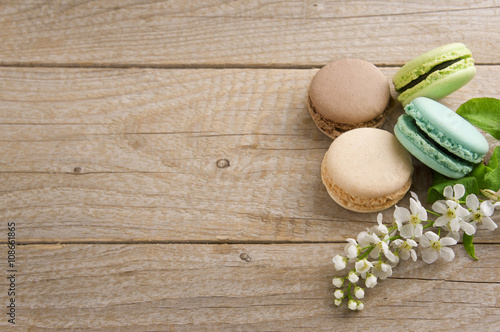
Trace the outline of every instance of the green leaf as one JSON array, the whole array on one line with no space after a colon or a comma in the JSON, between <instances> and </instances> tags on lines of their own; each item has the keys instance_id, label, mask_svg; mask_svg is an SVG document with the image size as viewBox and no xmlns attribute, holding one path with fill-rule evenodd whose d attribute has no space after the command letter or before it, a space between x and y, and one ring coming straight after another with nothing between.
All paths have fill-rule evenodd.
<instances>
[{"instance_id":1,"label":"green leaf","mask_svg":"<svg viewBox=\"0 0 500 332\"><path fill-rule=\"evenodd\" d=\"M465 177L458 179L450 179L436 172L433 173L433 182L431 186L428 190L427 200L430 204L445 197L442 194L446 186L453 186L456 184L460 183L464 185L466 190L464 197L470 194L480 195L480 189L490 189L497 192L500 188L500 146L496 146L490 160L487 165L480 163L474 166L473 170Z\"/></svg>"},{"instance_id":2,"label":"green leaf","mask_svg":"<svg viewBox=\"0 0 500 332\"><path fill-rule=\"evenodd\" d=\"M475 260L479 260L478 259L475 255L475 248L473 242L473 235L468 235L464 233L463 236L463 244L466 251L470 256L472 258Z\"/></svg>"},{"instance_id":3,"label":"green leaf","mask_svg":"<svg viewBox=\"0 0 500 332\"><path fill-rule=\"evenodd\" d=\"M465 197L470 194L474 194L479 195L479 188L477 179L473 176L468 176L458 179L451 179L444 176L434 171L433 176L433 182L430 188L428 189L427 198L428 203L432 203L440 199L444 199L443 192L445 187L449 186L453 186L456 184L463 184L466 190Z\"/></svg>"},{"instance_id":4,"label":"green leaf","mask_svg":"<svg viewBox=\"0 0 500 332\"><path fill-rule=\"evenodd\" d=\"M497 139L500 139L500 100L493 98L473 98L464 103L455 112L464 118L478 128L490 134Z\"/></svg>"}]
</instances>

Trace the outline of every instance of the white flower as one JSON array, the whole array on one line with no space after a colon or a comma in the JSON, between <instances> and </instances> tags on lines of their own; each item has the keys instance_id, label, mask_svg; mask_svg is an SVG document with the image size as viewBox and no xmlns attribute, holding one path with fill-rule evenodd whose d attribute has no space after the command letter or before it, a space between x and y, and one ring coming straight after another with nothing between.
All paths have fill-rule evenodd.
<instances>
[{"instance_id":1,"label":"white flower","mask_svg":"<svg viewBox=\"0 0 500 332\"><path fill-rule=\"evenodd\" d=\"M363 231L358 234L357 239L358 244L362 249L370 244L371 236L367 231Z\"/></svg>"},{"instance_id":2,"label":"white flower","mask_svg":"<svg viewBox=\"0 0 500 332\"><path fill-rule=\"evenodd\" d=\"M375 275L368 273L365 282L365 284L367 288L373 288L376 284L377 286L377 277Z\"/></svg>"},{"instance_id":3,"label":"white flower","mask_svg":"<svg viewBox=\"0 0 500 332\"><path fill-rule=\"evenodd\" d=\"M350 260L355 259L356 259L359 254L358 244L356 240L351 238L346 239L347 242L349 242L345 245L344 250L346 255Z\"/></svg>"},{"instance_id":4,"label":"white flower","mask_svg":"<svg viewBox=\"0 0 500 332\"><path fill-rule=\"evenodd\" d=\"M348 308L352 310L356 310L357 308L357 302L354 300L352 299L348 301Z\"/></svg>"},{"instance_id":5,"label":"white flower","mask_svg":"<svg viewBox=\"0 0 500 332\"><path fill-rule=\"evenodd\" d=\"M385 263L380 261L375 261L377 262L372 262L374 266L373 267L371 272L374 276L379 278L380 279L385 279L390 276L392 275L392 270L391 266Z\"/></svg>"},{"instance_id":6,"label":"white flower","mask_svg":"<svg viewBox=\"0 0 500 332\"><path fill-rule=\"evenodd\" d=\"M363 289L357 286L356 285L354 292L354 296L355 294L356 298L360 299L364 298L365 293Z\"/></svg>"},{"instance_id":7,"label":"white flower","mask_svg":"<svg viewBox=\"0 0 500 332\"><path fill-rule=\"evenodd\" d=\"M405 260L407 260L411 257L413 261L416 261L417 259L416 251L412 248L417 246L417 244L414 240L408 239L404 241L400 239L396 239L393 243L398 249L398 253L401 258Z\"/></svg>"},{"instance_id":8,"label":"white flower","mask_svg":"<svg viewBox=\"0 0 500 332\"><path fill-rule=\"evenodd\" d=\"M346 266L346 258L340 255L337 255L333 257L333 262L335 265L335 269L339 271L344 269Z\"/></svg>"},{"instance_id":9,"label":"white flower","mask_svg":"<svg viewBox=\"0 0 500 332\"><path fill-rule=\"evenodd\" d=\"M348 275L348 278L350 282L354 284L354 283L358 282L359 278L359 277L356 273L355 271L350 271Z\"/></svg>"},{"instance_id":10,"label":"white flower","mask_svg":"<svg viewBox=\"0 0 500 332\"><path fill-rule=\"evenodd\" d=\"M443 192L443 196L447 198L449 200L456 201L454 202L459 203L459 199L463 197L465 193L465 186L461 184L457 184L453 186L453 188L450 186L445 187L444 191Z\"/></svg>"},{"instance_id":11,"label":"white flower","mask_svg":"<svg viewBox=\"0 0 500 332\"><path fill-rule=\"evenodd\" d=\"M378 225L371 228L372 233L379 235L379 236L386 235L388 234L388 230L386 226L383 223L383 214L381 213L380 212L377 216L377 221Z\"/></svg>"},{"instance_id":12,"label":"white flower","mask_svg":"<svg viewBox=\"0 0 500 332\"><path fill-rule=\"evenodd\" d=\"M437 218L434 224L435 226L440 227L447 225L452 232L456 232L461 228L460 222L469 215L469 212L455 201L451 200L445 201L446 205L441 201L437 201L432 205L432 209L436 212L442 214L441 216Z\"/></svg>"},{"instance_id":13,"label":"white flower","mask_svg":"<svg viewBox=\"0 0 500 332\"><path fill-rule=\"evenodd\" d=\"M340 299L336 299L335 298L334 303L336 306L340 306L342 304L342 300Z\"/></svg>"},{"instance_id":14,"label":"white flower","mask_svg":"<svg viewBox=\"0 0 500 332\"><path fill-rule=\"evenodd\" d=\"M374 246L374 247L370 253L371 258L378 258L381 252L385 255L387 259L393 263L397 263L398 261L398 257L393 254L389 249L389 247L386 241L388 240L380 240L380 239L376 234L372 234L373 241L372 242Z\"/></svg>"},{"instance_id":15,"label":"white flower","mask_svg":"<svg viewBox=\"0 0 500 332\"><path fill-rule=\"evenodd\" d=\"M344 292L342 290L338 289L334 292L334 296L336 299L340 299L341 300L344 296Z\"/></svg>"},{"instance_id":16,"label":"white flower","mask_svg":"<svg viewBox=\"0 0 500 332\"><path fill-rule=\"evenodd\" d=\"M495 207L490 200L482 202L480 206L477 196L472 194L466 197L466 205L471 211L470 215L468 216L467 220L471 221L470 227L475 229L477 225L484 225L488 230L492 231L498 227L497 225L490 217L494 212ZM466 230L463 230L469 235Z\"/></svg>"},{"instance_id":17,"label":"white flower","mask_svg":"<svg viewBox=\"0 0 500 332\"><path fill-rule=\"evenodd\" d=\"M405 208L396 206L394 212L395 223L397 224L399 230L402 237L406 238L421 237L423 230L422 221L427 221L427 212L418 199L418 198L415 194L416 199L410 197L410 210Z\"/></svg>"},{"instance_id":18,"label":"white flower","mask_svg":"<svg viewBox=\"0 0 500 332\"><path fill-rule=\"evenodd\" d=\"M365 273L369 271L373 266L367 259L363 259L356 262L355 265L356 272L361 273Z\"/></svg>"},{"instance_id":19,"label":"white flower","mask_svg":"<svg viewBox=\"0 0 500 332\"><path fill-rule=\"evenodd\" d=\"M356 310L363 310L364 308L364 304L362 302L358 301L357 307Z\"/></svg>"},{"instance_id":20,"label":"white flower","mask_svg":"<svg viewBox=\"0 0 500 332\"><path fill-rule=\"evenodd\" d=\"M453 250L444 246L453 245L458 242L454 239L449 237L445 237L440 239L438 235L431 231L427 231L420 239L420 243L423 248L422 257L423 261L429 264L433 263L440 256L447 261L451 261L455 256Z\"/></svg>"},{"instance_id":21,"label":"white flower","mask_svg":"<svg viewBox=\"0 0 500 332\"><path fill-rule=\"evenodd\" d=\"M332 282L335 287L340 288L343 286L344 280L343 278L342 278L337 277L333 278Z\"/></svg>"}]
</instances>

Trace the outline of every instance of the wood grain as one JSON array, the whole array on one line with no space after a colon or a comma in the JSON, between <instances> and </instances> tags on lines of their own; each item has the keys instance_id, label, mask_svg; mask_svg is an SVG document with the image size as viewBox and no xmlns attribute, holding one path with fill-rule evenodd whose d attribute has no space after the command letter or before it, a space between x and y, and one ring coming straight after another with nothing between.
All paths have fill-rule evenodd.
<instances>
[{"instance_id":1,"label":"wood grain","mask_svg":"<svg viewBox=\"0 0 500 332\"><path fill-rule=\"evenodd\" d=\"M366 292L364 312L352 312L346 308L338 309L334 307L332 277L341 273L334 271L331 257L342 250L343 244L250 245L202 245L184 244L150 245L31 245L18 247L19 291L18 327L35 331L70 330L142 331L161 330L233 331L238 330L329 330L360 330L368 328L375 331L399 329L418 331L426 329L431 321L434 330L491 331L496 329L500 311L498 296L500 290L498 245L477 245L478 261L472 261L459 246L455 247L456 259L448 264L440 262L430 266L422 262L408 264L402 263L394 269L394 275ZM1 291L0 298L4 304L6 295ZM0 320L0 326L6 326L5 320Z\"/></svg>"},{"instance_id":2,"label":"wood grain","mask_svg":"<svg viewBox=\"0 0 500 332\"><path fill-rule=\"evenodd\" d=\"M2 159L0 166L0 217L5 220L15 220L20 223L20 239L27 242L136 241L265 241L304 241L309 242L342 241L372 224L376 215L351 213L339 207L329 198L319 176L320 162L331 141L315 127L306 109L307 87L316 70L212 69L177 70L145 69L99 69L3 68L0 73L6 88L0 92L0 119ZM442 101L453 108L469 98L486 95L499 98L498 90L490 88L499 85L500 70L495 66L479 66L477 77L468 85ZM417 167L413 189L424 201L431 174L426 167ZM477 241L494 241L495 237L488 232L478 234ZM397 108L384 128L390 130L401 109ZM389 80L396 68L382 68ZM385 212L386 220L392 219L392 209ZM409 204L406 198L401 204Z\"/></svg>"},{"instance_id":3,"label":"wood grain","mask_svg":"<svg viewBox=\"0 0 500 332\"><path fill-rule=\"evenodd\" d=\"M15 6L9 2L0 6L0 65L74 66L114 66L179 67L207 66L222 67L303 67L320 66L340 57L360 57L379 65L401 65L422 52L453 41L464 42L470 47L478 63L488 64L497 63L500 50L500 27L496 22L500 9L498 2L492 1L476 2L472 5L465 1L435 4L423 1L410 5L397 2L391 7L380 1L368 2L342 2L327 3L287 1L283 3L267 0L248 5L245 1L218 1L213 4L206 1L199 4L186 5L182 2L134 1L119 2L97 1L81 1L75 2L55 1Z\"/></svg>"}]
</instances>

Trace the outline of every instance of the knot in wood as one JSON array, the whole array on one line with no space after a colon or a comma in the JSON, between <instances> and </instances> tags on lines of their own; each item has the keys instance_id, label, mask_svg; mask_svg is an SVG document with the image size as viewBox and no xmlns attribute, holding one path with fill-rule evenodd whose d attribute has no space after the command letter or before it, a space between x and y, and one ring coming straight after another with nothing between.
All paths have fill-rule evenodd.
<instances>
[{"instance_id":1,"label":"knot in wood","mask_svg":"<svg viewBox=\"0 0 500 332\"><path fill-rule=\"evenodd\" d=\"M230 163L228 159L221 159L217 160L216 164L218 168L226 168L230 166Z\"/></svg>"}]
</instances>

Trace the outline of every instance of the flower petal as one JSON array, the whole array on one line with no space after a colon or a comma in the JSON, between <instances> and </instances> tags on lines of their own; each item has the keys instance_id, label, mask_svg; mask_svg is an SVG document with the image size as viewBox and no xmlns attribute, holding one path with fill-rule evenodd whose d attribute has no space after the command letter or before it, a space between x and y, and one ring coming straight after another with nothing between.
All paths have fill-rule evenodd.
<instances>
[{"instance_id":1,"label":"flower petal","mask_svg":"<svg viewBox=\"0 0 500 332\"><path fill-rule=\"evenodd\" d=\"M440 241L441 245L445 246L454 245L458 242L454 239L450 237L443 237L445 238L441 238Z\"/></svg>"},{"instance_id":2,"label":"flower petal","mask_svg":"<svg viewBox=\"0 0 500 332\"><path fill-rule=\"evenodd\" d=\"M409 210L405 208L396 206L396 207L393 214L394 218L399 221L404 222L408 221L411 215Z\"/></svg>"},{"instance_id":3,"label":"flower petal","mask_svg":"<svg viewBox=\"0 0 500 332\"><path fill-rule=\"evenodd\" d=\"M491 231L495 230L498 227L496 223L489 217L483 217L483 223L486 228Z\"/></svg>"},{"instance_id":4,"label":"flower petal","mask_svg":"<svg viewBox=\"0 0 500 332\"><path fill-rule=\"evenodd\" d=\"M441 257L447 261L449 262L449 261L453 260L455 256L454 251L450 248L442 248L440 252Z\"/></svg>"},{"instance_id":5,"label":"flower petal","mask_svg":"<svg viewBox=\"0 0 500 332\"><path fill-rule=\"evenodd\" d=\"M450 199L453 198L453 188L450 186L448 186L444 188L443 194L445 197Z\"/></svg>"},{"instance_id":6,"label":"flower petal","mask_svg":"<svg viewBox=\"0 0 500 332\"><path fill-rule=\"evenodd\" d=\"M471 224L464 221L461 221L460 224L460 228L464 230L464 231L467 235L471 235L475 234L476 230L474 226Z\"/></svg>"},{"instance_id":7,"label":"flower petal","mask_svg":"<svg viewBox=\"0 0 500 332\"><path fill-rule=\"evenodd\" d=\"M465 186L462 184L457 184L453 186L454 192L454 199L458 199L457 200L464 196L465 192Z\"/></svg>"},{"instance_id":8,"label":"flower petal","mask_svg":"<svg viewBox=\"0 0 500 332\"><path fill-rule=\"evenodd\" d=\"M414 236L414 232L415 228L410 224L406 224L401 228L400 235L405 238L411 238Z\"/></svg>"},{"instance_id":9,"label":"flower petal","mask_svg":"<svg viewBox=\"0 0 500 332\"><path fill-rule=\"evenodd\" d=\"M422 236L419 240L421 246L425 248L430 246L430 242L428 238L426 236Z\"/></svg>"},{"instance_id":10,"label":"flower petal","mask_svg":"<svg viewBox=\"0 0 500 332\"><path fill-rule=\"evenodd\" d=\"M471 194L466 197L466 206L470 209L474 211L476 211L479 207L479 201L476 195L472 194Z\"/></svg>"},{"instance_id":11,"label":"flower petal","mask_svg":"<svg viewBox=\"0 0 500 332\"><path fill-rule=\"evenodd\" d=\"M483 201L485 202L481 203L480 210L481 214L482 214L485 216L490 216L494 213L495 207L492 203L491 201Z\"/></svg>"},{"instance_id":12,"label":"flower petal","mask_svg":"<svg viewBox=\"0 0 500 332\"><path fill-rule=\"evenodd\" d=\"M446 212L447 211L447 207L442 203L440 201L436 201L432 206L432 209L436 212L441 214Z\"/></svg>"},{"instance_id":13,"label":"flower petal","mask_svg":"<svg viewBox=\"0 0 500 332\"><path fill-rule=\"evenodd\" d=\"M426 248L422 253L422 260L428 264L430 264L436 261L439 256L438 252L430 248Z\"/></svg>"},{"instance_id":14,"label":"flower petal","mask_svg":"<svg viewBox=\"0 0 500 332\"><path fill-rule=\"evenodd\" d=\"M425 234L426 237L431 241L437 241L439 240L439 236L435 233L431 231L427 231Z\"/></svg>"}]
</instances>

